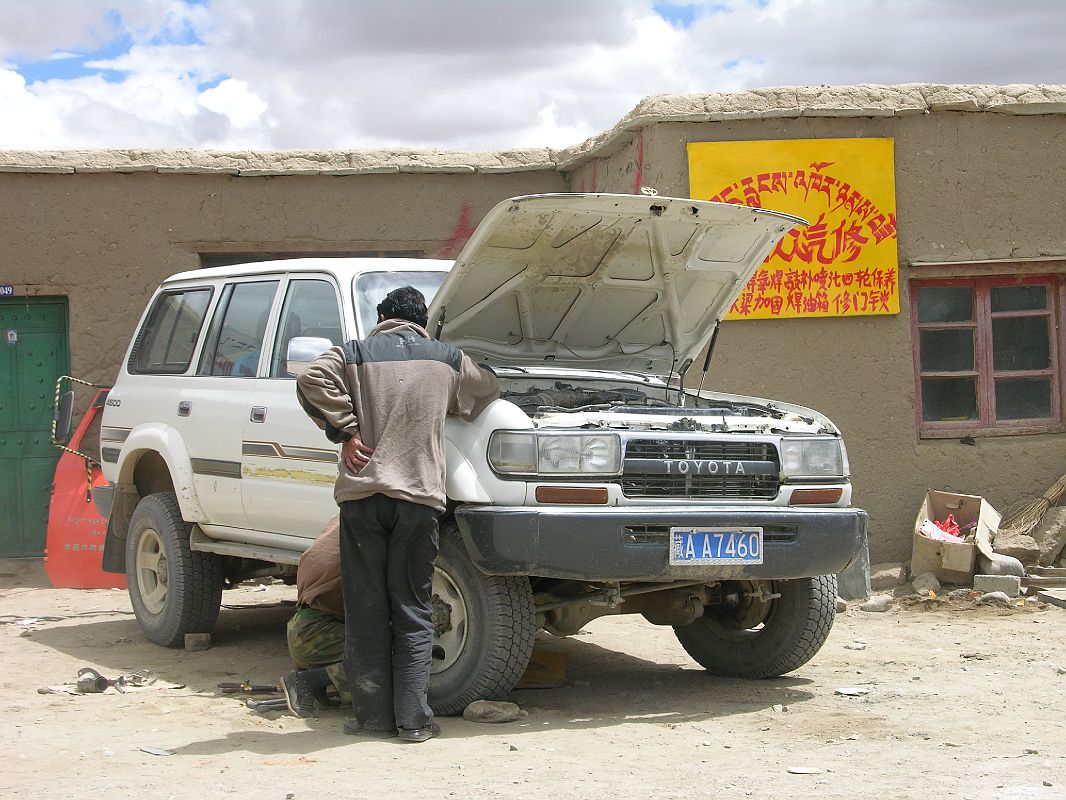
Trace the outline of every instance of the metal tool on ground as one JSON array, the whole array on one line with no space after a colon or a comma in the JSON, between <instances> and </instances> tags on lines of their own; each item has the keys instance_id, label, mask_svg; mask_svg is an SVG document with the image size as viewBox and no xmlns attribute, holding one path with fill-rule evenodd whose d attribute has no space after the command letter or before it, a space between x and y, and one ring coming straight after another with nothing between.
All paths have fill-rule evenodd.
<instances>
[{"instance_id":1,"label":"metal tool on ground","mask_svg":"<svg viewBox=\"0 0 1066 800\"><path fill-rule=\"evenodd\" d=\"M218 689L224 693L261 694L266 694L277 693L281 690L275 685L261 685L253 684L248 680L243 682L224 682L217 685Z\"/></svg>"},{"instance_id":2,"label":"metal tool on ground","mask_svg":"<svg viewBox=\"0 0 1066 800\"><path fill-rule=\"evenodd\" d=\"M84 667L78 670L77 690L82 693L100 693L113 686L121 693L125 693L128 688L148 685L156 681L156 675L150 670L145 669L122 675L116 679L110 679L103 676L94 668Z\"/></svg>"},{"instance_id":3,"label":"metal tool on ground","mask_svg":"<svg viewBox=\"0 0 1066 800\"><path fill-rule=\"evenodd\" d=\"M286 698L272 698L259 700L254 698L247 698L246 703L247 707L258 712L264 712L274 710L288 710Z\"/></svg>"}]
</instances>

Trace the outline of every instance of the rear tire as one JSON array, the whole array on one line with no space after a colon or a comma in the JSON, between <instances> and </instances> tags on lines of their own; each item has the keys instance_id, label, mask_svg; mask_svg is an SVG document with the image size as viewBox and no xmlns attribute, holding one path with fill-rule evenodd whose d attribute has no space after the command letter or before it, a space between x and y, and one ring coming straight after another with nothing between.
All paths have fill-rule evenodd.
<instances>
[{"instance_id":1,"label":"rear tire","mask_svg":"<svg viewBox=\"0 0 1066 800\"><path fill-rule=\"evenodd\" d=\"M758 586L750 582L728 582L723 587L723 594L731 592L742 599L739 605L706 606L704 616L687 625L674 627L676 636L689 655L711 673L725 677L758 678L776 677L797 669L815 655L829 635L836 613L836 576L826 575L806 579L766 582L762 584L771 594L779 593L780 597L766 601L749 595Z\"/></svg>"},{"instance_id":2,"label":"rear tire","mask_svg":"<svg viewBox=\"0 0 1066 800\"><path fill-rule=\"evenodd\" d=\"M433 665L429 685L429 702L435 713L443 715L459 714L474 700L503 697L515 687L528 665L536 632L533 597L528 578L520 576L485 576L471 563L460 533L452 520L441 525L439 551L433 585L434 622L435 626Z\"/></svg>"},{"instance_id":3,"label":"rear tire","mask_svg":"<svg viewBox=\"0 0 1066 800\"><path fill-rule=\"evenodd\" d=\"M167 647L183 645L185 633L211 633L220 608L224 576L220 557L215 554L192 551L190 547L191 524L184 522L175 494L161 491L142 498L133 512L126 541L126 567L129 595L137 620L149 640Z\"/></svg>"}]
</instances>

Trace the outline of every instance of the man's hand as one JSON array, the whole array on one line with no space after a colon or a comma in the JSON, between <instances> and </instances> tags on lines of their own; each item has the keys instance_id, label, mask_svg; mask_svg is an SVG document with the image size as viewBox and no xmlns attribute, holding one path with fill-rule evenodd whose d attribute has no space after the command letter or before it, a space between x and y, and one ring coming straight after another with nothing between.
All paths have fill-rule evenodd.
<instances>
[{"instance_id":1,"label":"man's hand","mask_svg":"<svg viewBox=\"0 0 1066 800\"><path fill-rule=\"evenodd\" d=\"M375 450L363 442L358 434L357 434L343 443L341 449L343 461L350 471L357 474L369 461Z\"/></svg>"}]
</instances>

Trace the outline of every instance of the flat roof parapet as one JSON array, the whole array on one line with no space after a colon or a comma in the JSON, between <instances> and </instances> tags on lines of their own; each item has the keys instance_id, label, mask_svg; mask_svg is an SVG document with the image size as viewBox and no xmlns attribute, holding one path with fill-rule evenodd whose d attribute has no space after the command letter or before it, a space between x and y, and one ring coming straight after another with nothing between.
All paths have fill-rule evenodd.
<instances>
[{"instance_id":1,"label":"flat roof parapet","mask_svg":"<svg viewBox=\"0 0 1066 800\"><path fill-rule=\"evenodd\" d=\"M981 85L977 84L914 84L892 85L861 84L852 86L816 86L778 87L700 94L659 94L645 98L611 129L572 147L556 150L541 148L477 152L401 148L349 151L332 150L252 151L219 152L183 149L45 150L0 150L0 172L73 173L142 172L260 176L314 175L360 175L380 173L505 173L525 171L570 169L587 160L616 153L644 126L662 122L718 122L736 120L807 117L888 117L948 111L985 112L1020 115L1066 114L1066 84Z\"/></svg>"},{"instance_id":2,"label":"flat roof parapet","mask_svg":"<svg viewBox=\"0 0 1066 800\"><path fill-rule=\"evenodd\" d=\"M40 150L0 150L0 172L73 173L124 173L143 172L256 176L319 175L351 175L385 173L493 173L556 169L548 149L534 149L480 152L467 152L395 148L363 151L243 151L225 152L182 149Z\"/></svg>"},{"instance_id":3,"label":"flat roof parapet","mask_svg":"<svg viewBox=\"0 0 1066 800\"><path fill-rule=\"evenodd\" d=\"M647 125L662 122L711 122L779 118L818 117L891 117L943 111L990 112L1012 114L1066 114L1066 84L981 85L977 84L913 84L891 85L860 84L851 86L808 86L763 88L740 91L682 95L664 94L648 96L611 129L580 144L553 152L559 169L568 169L589 158L605 156L615 152L631 139L634 131Z\"/></svg>"}]
</instances>

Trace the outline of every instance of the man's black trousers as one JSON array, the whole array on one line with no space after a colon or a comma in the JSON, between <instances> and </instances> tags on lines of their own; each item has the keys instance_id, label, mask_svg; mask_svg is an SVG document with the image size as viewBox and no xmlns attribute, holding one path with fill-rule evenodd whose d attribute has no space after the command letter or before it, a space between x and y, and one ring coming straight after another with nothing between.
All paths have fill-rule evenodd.
<instances>
[{"instance_id":1,"label":"man's black trousers","mask_svg":"<svg viewBox=\"0 0 1066 800\"><path fill-rule=\"evenodd\" d=\"M344 662L356 721L370 730L425 727L434 717L427 701L433 630L432 622L431 585L438 545L437 511L428 506L377 494L364 499L340 503L340 544L342 589L345 609L345 641Z\"/></svg>"}]
</instances>

